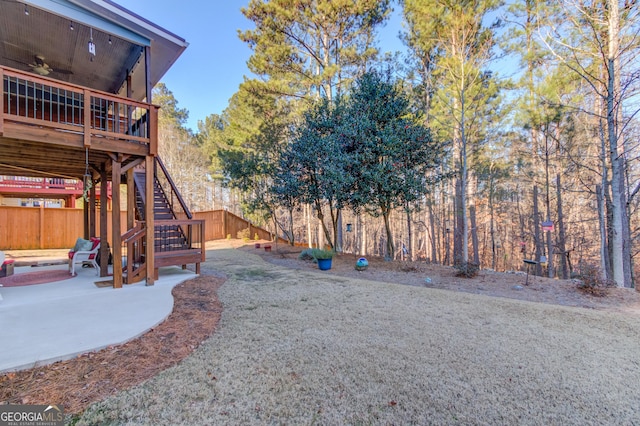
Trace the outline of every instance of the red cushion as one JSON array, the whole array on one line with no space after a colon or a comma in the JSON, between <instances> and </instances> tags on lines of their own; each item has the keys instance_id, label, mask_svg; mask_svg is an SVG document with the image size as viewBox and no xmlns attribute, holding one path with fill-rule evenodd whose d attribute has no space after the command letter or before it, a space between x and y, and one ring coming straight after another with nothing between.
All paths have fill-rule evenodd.
<instances>
[{"instance_id":1,"label":"red cushion","mask_svg":"<svg viewBox=\"0 0 640 426\"><path fill-rule=\"evenodd\" d=\"M90 239L92 242L93 243L91 251L92 250L94 250L100 242L100 240L99 238L91 237Z\"/></svg>"},{"instance_id":2,"label":"red cushion","mask_svg":"<svg viewBox=\"0 0 640 426\"><path fill-rule=\"evenodd\" d=\"M3 264L3 265L12 264L16 261L13 259L8 259L4 261Z\"/></svg>"}]
</instances>

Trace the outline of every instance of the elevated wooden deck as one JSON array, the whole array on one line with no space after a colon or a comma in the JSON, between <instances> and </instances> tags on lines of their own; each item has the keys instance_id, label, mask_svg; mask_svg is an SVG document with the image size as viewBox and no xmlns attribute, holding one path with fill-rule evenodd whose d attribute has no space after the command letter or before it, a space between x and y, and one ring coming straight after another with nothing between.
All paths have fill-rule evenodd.
<instances>
[{"instance_id":1,"label":"elevated wooden deck","mask_svg":"<svg viewBox=\"0 0 640 426\"><path fill-rule=\"evenodd\" d=\"M135 167L144 166L146 175L143 193L144 202L137 221L134 217L135 200L129 198L126 233L120 234L120 214L112 215L112 243L114 266L114 287L122 287L123 277L128 282L146 277L147 283L152 285L158 266L196 264L196 270L204 259L204 222L191 220L179 221L174 213L169 221L155 220L154 183L156 179L158 106L67 83L6 67L0 66L1 95L0 100L0 175L71 179L91 183L83 193L91 199L85 206L84 216L86 237L95 236L107 240L107 211L106 207L107 181L112 181L112 205L115 212L120 210L120 187L125 176L130 196L134 195L133 172ZM100 233L96 232L96 205L100 206ZM99 182L101 198L98 204L96 186ZM175 185L171 184L171 191L177 193ZM100 273L106 275L106 265Z\"/></svg>"},{"instance_id":2,"label":"elevated wooden deck","mask_svg":"<svg viewBox=\"0 0 640 426\"><path fill-rule=\"evenodd\" d=\"M104 157L112 153L134 157L141 157L157 154L157 106L66 83L5 67L0 66L0 78L2 82L2 95L0 99L0 150L4 159L3 164L12 163L13 170L0 170L0 174L18 174L19 166L28 169L50 169L62 176L81 177L84 172L84 156L85 148L89 148L94 163L104 163ZM30 155L29 164L21 160L26 154ZM63 166L58 164L63 158L68 163Z\"/></svg>"}]
</instances>

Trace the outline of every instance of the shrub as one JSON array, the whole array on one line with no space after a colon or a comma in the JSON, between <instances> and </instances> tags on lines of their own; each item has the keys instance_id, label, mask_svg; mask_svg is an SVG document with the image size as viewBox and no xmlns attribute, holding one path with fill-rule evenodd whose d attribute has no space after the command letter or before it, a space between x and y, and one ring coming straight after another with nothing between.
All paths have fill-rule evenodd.
<instances>
[{"instance_id":1,"label":"shrub","mask_svg":"<svg viewBox=\"0 0 640 426\"><path fill-rule=\"evenodd\" d=\"M578 273L573 275L573 277L579 280L578 289L584 292L592 295L601 297L607 295L607 289L616 286L614 281L604 278L600 268L592 264L584 263L580 263Z\"/></svg>"},{"instance_id":2,"label":"shrub","mask_svg":"<svg viewBox=\"0 0 640 426\"><path fill-rule=\"evenodd\" d=\"M298 259L301 260L310 261L315 260L315 257L313 255L313 251L314 249L309 248L304 250L299 254Z\"/></svg>"},{"instance_id":3,"label":"shrub","mask_svg":"<svg viewBox=\"0 0 640 426\"><path fill-rule=\"evenodd\" d=\"M334 255L335 254L333 250L321 249L313 249L312 254L316 260L325 259L332 259Z\"/></svg>"},{"instance_id":4,"label":"shrub","mask_svg":"<svg viewBox=\"0 0 640 426\"><path fill-rule=\"evenodd\" d=\"M250 239L250 229L248 228L246 228L242 230L237 232L237 237L238 239L242 239L243 241L248 242Z\"/></svg>"},{"instance_id":5,"label":"shrub","mask_svg":"<svg viewBox=\"0 0 640 426\"><path fill-rule=\"evenodd\" d=\"M310 249L305 249L299 254L298 259L303 260L312 260L315 262L320 259L330 259L334 257L335 251L323 249L314 248Z\"/></svg>"},{"instance_id":6,"label":"shrub","mask_svg":"<svg viewBox=\"0 0 640 426\"><path fill-rule=\"evenodd\" d=\"M479 265L471 262L461 262L454 266L457 272L455 274L457 277L472 278L478 275L479 269Z\"/></svg>"}]
</instances>

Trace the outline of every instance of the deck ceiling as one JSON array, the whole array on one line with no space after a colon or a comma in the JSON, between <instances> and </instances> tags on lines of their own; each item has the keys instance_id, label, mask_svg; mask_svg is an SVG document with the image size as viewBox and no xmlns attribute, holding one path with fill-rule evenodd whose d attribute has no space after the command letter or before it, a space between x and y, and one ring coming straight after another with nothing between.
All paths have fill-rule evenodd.
<instances>
[{"instance_id":1,"label":"deck ceiling","mask_svg":"<svg viewBox=\"0 0 640 426\"><path fill-rule=\"evenodd\" d=\"M108 0L30 0L25 2L13 0L0 0L0 65L35 73L32 66L39 55L52 70L47 77L74 84L123 96L127 95L125 83L129 72L132 80L131 98L140 101L145 100L147 83L144 52L145 45L150 48L150 69L148 73L150 86L156 85L189 44L183 39ZM89 41L92 37L95 47L95 57L89 53Z\"/></svg>"},{"instance_id":2,"label":"deck ceiling","mask_svg":"<svg viewBox=\"0 0 640 426\"><path fill-rule=\"evenodd\" d=\"M146 101L147 83L152 86L156 85L189 44L179 37L108 0L0 0L0 65L40 75L34 68L40 56L51 70L46 77L68 83L141 101ZM0 137L0 175L82 178L85 171L85 151L82 147L64 146ZM110 159L119 153L89 149L89 156L92 172L110 166ZM88 45L91 37L95 46L95 56L90 55ZM131 83L130 96L127 96L126 80L129 74ZM123 166L136 159L132 157L123 161ZM145 47L150 53L150 58L145 58ZM149 71L145 67L146 62L150 64Z\"/></svg>"},{"instance_id":3,"label":"deck ceiling","mask_svg":"<svg viewBox=\"0 0 640 426\"><path fill-rule=\"evenodd\" d=\"M36 63L36 56L42 56L46 64L54 70L47 76L58 80L111 93L117 93L126 79L126 71L133 68L141 56L141 47L129 42L97 30L93 30L84 25L34 7L28 7L29 15L25 15L25 4L9 0L0 0L0 63L6 66L35 73L30 65ZM88 45L91 34L96 47L96 55L92 58L88 50ZM69 29L73 23L73 30Z\"/></svg>"},{"instance_id":4,"label":"deck ceiling","mask_svg":"<svg viewBox=\"0 0 640 426\"><path fill-rule=\"evenodd\" d=\"M85 150L71 147L62 147L34 142L18 141L0 137L0 175L40 177L56 177L69 178L81 180L85 172ZM95 150L88 150L89 171L96 179L103 168L108 174L107 180L111 180L111 158L109 153L102 152ZM123 167L140 157L131 156L123 159L122 163Z\"/></svg>"}]
</instances>

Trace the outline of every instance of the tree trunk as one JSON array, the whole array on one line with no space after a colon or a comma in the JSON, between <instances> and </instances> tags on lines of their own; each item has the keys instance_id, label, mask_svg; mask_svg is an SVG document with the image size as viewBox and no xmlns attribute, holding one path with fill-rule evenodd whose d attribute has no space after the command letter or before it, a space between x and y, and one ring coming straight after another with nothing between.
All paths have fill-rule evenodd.
<instances>
[{"instance_id":1,"label":"tree trunk","mask_svg":"<svg viewBox=\"0 0 640 426\"><path fill-rule=\"evenodd\" d=\"M496 270L496 260L497 255L496 250L495 231L494 226L494 217L493 194L493 180L491 180L489 185L489 198L488 203L490 218L490 237L492 257L492 269Z\"/></svg>"},{"instance_id":2,"label":"tree trunk","mask_svg":"<svg viewBox=\"0 0 640 426\"><path fill-rule=\"evenodd\" d=\"M408 249L409 251L408 256L409 260L414 261L414 248L413 235L411 219L411 212L409 207L409 203L406 203L405 209L407 221L407 238L409 246Z\"/></svg>"},{"instance_id":3,"label":"tree trunk","mask_svg":"<svg viewBox=\"0 0 640 426\"><path fill-rule=\"evenodd\" d=\"M395 251L395 247L393 241L393 236L390 224L390 214L391 212L387 209L383 209L383 217L387 240L386 243L386 251L384 257L386 261L391 261L394 257Z\"/></svg>"},{"instance_id":4,"label":"tree trunk","mask_svg":"<svg viewBox=\"0 0 640 426\"><path fill-rule=\"evenodd\" d=\"M454 202L455 215L454 232L453 257L453 264L455 265L463 262L464 256L463 251L464 237L463 239L465 217L462 206L463 205L462 194L462 179L458 178L455 183L455 190L456 194Z\"/></svg>"},{"instance_id":5,"label":"tree trunk","mask_svg":"<svg viewBox=\"0 0 640 426\"><path fill-rule=\"evenodd\" d=\"M607 233L607 224L604 205L604 191L602 185L596 185L596 195L598 214L600 237L600 258L601 278L606 279L610 278L610 272L609 268L610 264Z\"/></svg>"},{"instance_id":6,"label":"tree trunk","mask_svg":"<svg viewBox=\"0 0 640 426\"><path fill-rule=\"evenodd\" d=\"M430 235L431 239L431 252L430 261L433 263L437 263L439 259L438 260L438 255L436 241L436 235L437 235L435 223L435 219L432 202L428 202L429 220L429 224L431 231Z\"/></svg>"},{"instance_id":7,"label":"tree trunk","mask_svg":"<svg viewBox=\"0 0 640 426\"><path fill-rule=\"evenodd\" d=\"M566 280L570 277L568 266L566 248L566 240L562 204L562 197L561 178L559 172L556 179L557 193L557 204L558 226L558 247L560 254L560 260L559 264L561 271L561 277Z\"/></svg>"},{"instance_id":8,"label":"tree trunk","mask_svg":"<svg viewBox=\"0 0 640 426\"><path fill-rule=\"evenodd\" d=\"M473 263L480 266L479 251L479 244L477 232L476 215L476 211L475 204L471 204L469 207L469 217L471 224L471 230L473 253Z\"/></svg>"},{"instance_id":9,"label":"tree trunk","mask_svg":"<svg viewBox=\"0 0 640 426\"><path fill-rule=\"evenodd\" d=\"M337 213L337 218L335 230L336 231L335 236L335 246L336 252L341 253L343 250L343 237L342 222L343 224L342 217L342 210L338 208Z\"/></svg>"},{"instance_id":10,"label":"tree trunk","mask_svg":"<svg viewBox=\"0 0 640 426\"><path fill-rule=\"evenodd\" d=\"M546 221L551 221L550 202L550 189L549 166L549 155L548 136L545 131L545 189ZM554 271L553 256L554 251L552 237L552 233L550 230L546 232L546 241L547 247L546 251L547 255L547 276L552 279L555 275Z\"/></svg>"},{"instance_id":11,"label":"tree trunk","mask_svg":"<svg viewBox=\"0 0 640 426\"><path fill-rule=\"evenodd\" d=\"M542 254L543 246L543 242L540 237L540 223L539 219L538 198L538 190L537 186L534 186L533 195L533 208L534 230L535 256L534 260L539 263L537 263L535 269L535 274L542 277L542 267L540 261Z\"/></svg>"},{"instance_id":12,"label":"tree trunk","mask_svg":"<svg viewBox=\"0 0 640 426\"><path fill-rule=\"evenodd\" d=\"M619 287L632 287L631 274L630 243L629 238L630 234L626 202L626 193L624 177L624 144L622 139L618 141L618 121L620 112L622 108L621 102L622 98L619 73L620 64L619 53L619 39L620 35L619 18L619 5L617 0L608 0L606 6L609 12L609 43L607 69L608 67L607 104L607 124L612 174L612 209L613 217L612 230L613 238L611 242L612 250L612 276Z\"/></svg>"},{"instance_id":13,"label":"tree trunk","mask_svg":"<svg viewBox=\"0 0 640 426\"><path fill-rule=\"evenodd\" d=\"M625 208L625 194L623 168L623 157L618 147L616 129L614 101L614 62L611 58L609 61L609 89L607 99L607 121L609 145L609 151L612 173L611 185L612 193L612 238L611 245L612 277L619 287L630 287L632 284L625 279L624 232Z\"/></svg>"},{"instance_id":14,"label":"tree trunk","mask_svg":"<svg viewBox=\"0 0 640 426\"><path fill-rule=\"evenodd\" d=\"M311 248L313 247L312 223L311 207L309 204L305 204L305 209L304 211L306 216L307 234L308 247Z\"/></svg>"},{"instance_id":15,"label":"tree trunk","mask_svg":"<svg viewBox=\"0 0 640 426\"><path fill-rule=\"evenodd\" d=\"M363 217L362 219L361 217L361 244L360 253L363 257L367 255L367 235L366 222Z\"/></svg>"}]
</instances>

